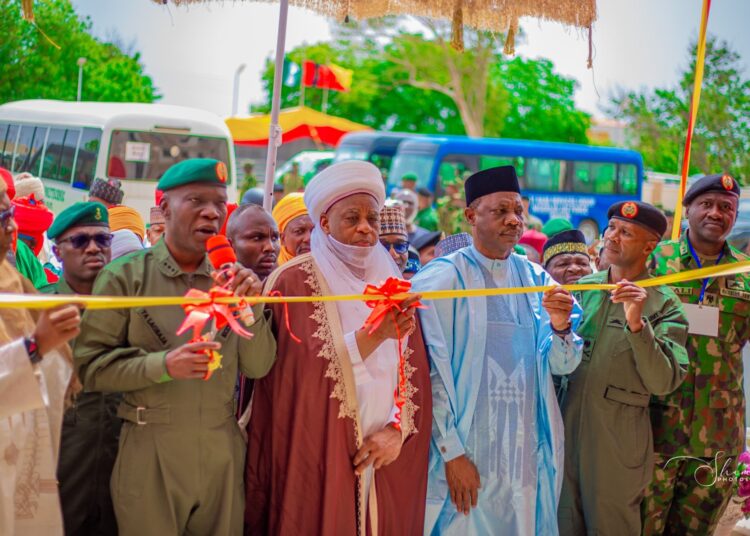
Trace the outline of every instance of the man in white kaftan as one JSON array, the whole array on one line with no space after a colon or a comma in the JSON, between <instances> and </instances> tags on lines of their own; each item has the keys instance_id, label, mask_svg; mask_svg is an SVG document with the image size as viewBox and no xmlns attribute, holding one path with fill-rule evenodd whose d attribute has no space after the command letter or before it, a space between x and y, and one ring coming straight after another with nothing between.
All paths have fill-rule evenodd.
<instances>
[{"instance_id":1,"label":"man in white kaftan","mask_svg":"<svg viewBox=\"0 0 750 536\"><path fill-rule=\"evenodd\" d=\"M550 373L565 374L572 372L581 360L582 341L571 331L580 321L581 310L566 290L556 289L545 294L529 293L431 301L419 314L432 367L433 409L434 420L428 488L425 534L519 534L557 534L557 511L563 468L562 423ZM522 230L522 206L514 169L509 166L483 171L469 178L466 183L467 217L473 228L474 245L430 262L412 281L416 292L442 289L505 288L553 285L551 277L540 267L511 251Z\"/></svg>"},{"instance_id":2,"label":"man in white kaftan","mask_svg":"<svg viewBox=\"0 0 750 536\"><path fill-rule=\"evenodd\" d=\"M63 536L63 527L56 473L64 401L78 385L72 378L73 368L70 350L65 343L77 335L80 316L76 306L65 306L54 311L41 313L37 322L26 309L0 309L0 536ZM34 293L33 286L8 263L6 256L16 229L4 183L0 180L0 293Z\"/></svg>"}]
</instances>

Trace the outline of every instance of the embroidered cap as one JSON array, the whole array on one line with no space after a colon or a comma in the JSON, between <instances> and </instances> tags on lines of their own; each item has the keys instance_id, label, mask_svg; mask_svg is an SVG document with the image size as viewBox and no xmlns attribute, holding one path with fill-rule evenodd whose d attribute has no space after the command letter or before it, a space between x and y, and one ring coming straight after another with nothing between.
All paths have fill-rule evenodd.
<instances>
[{"instance_id":1,"label":"embroidered cap","mask_svg":"<svg viewBox=\"0 0 750 536\"><path fill-rule=\"evenodd\" d=\"M573 229L560 232L548 239L544 246L543 253L543 265L546 265L554 257L561 254L582 254L589 257L587 248L585 238L582 232L576 229Z\"/></svg>"}]
</instances>

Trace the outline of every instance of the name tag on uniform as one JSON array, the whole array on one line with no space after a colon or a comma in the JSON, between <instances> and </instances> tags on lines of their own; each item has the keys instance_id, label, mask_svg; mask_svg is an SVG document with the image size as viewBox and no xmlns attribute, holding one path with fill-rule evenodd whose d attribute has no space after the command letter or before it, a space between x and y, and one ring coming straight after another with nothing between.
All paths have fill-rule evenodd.
<instances>
[{"instance_id":1,"label":"name tag on uniform","mask_svg":"<svg viewBox=\"0 0 750 536\"><path fill-rule=\"evenodd\" d=\"M697 304L690 304L684 303L683 305L689 324L689 333L695 335L702 335L712 337L718 337L719 319L719 308L712 306L700 306Z\"/></svg>"}]
</instances>

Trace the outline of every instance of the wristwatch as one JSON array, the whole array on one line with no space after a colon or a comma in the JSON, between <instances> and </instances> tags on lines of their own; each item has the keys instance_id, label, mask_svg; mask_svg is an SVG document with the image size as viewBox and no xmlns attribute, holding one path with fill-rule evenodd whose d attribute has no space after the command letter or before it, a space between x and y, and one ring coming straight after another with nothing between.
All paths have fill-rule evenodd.
<instances>
[{"instance_id":1,"label":"wristwatch","mask_svg":"<svg viewBox=\"0 0 750 536\"><path fill-rule=\"evenodd\" d=\"M571 328L571 324L569 321L567 327L562 330L556 330L554 326L550 324L551 329L554 333L558 335L563 336L570 334L572 330Z\"/></svg>"},{"instance_id":2,"label":"wristwatch","mask_svg":"<svg viewBox=\"0 0 750 536\"><path fill-rule=\"evenodd\" d=\"M32 365L36 365L42 360L42 356L39 350L38 346L34 337L33 336L24 338L25 347Z\"/></svg>"}]
</instances>

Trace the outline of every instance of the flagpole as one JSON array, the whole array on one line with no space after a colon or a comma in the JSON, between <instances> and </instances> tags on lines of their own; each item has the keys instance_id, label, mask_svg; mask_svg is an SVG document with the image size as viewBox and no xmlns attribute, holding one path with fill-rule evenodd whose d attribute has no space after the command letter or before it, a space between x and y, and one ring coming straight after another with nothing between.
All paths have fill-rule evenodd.
<instances>
[{"instance_id":1,"label":"flagpole","mask_svg":"<svg viewBox=\"0 0 750 536\"><path fill-rule=\"evenodd\" d=\"M323 91L323 95L322 108L323 113L327 113L328 103L328 95L329 89L324 87Z\"/></svg>"},{"instance_id":2,"label":"flagpole","mask_svg":"<svg viewBox=\"0 0 750 536\"><path fill-rule=\"evenodd\" d=\"M304 72L304 61L303 61L300 68L300 107L304 107L305 105L305 95Z\"/></svg>"},{"instance_id":3,"label":"flagpole","mask_svg":"<svg viewBox=\"0 0 750 536\"><path fill-rule=\"evenodd\" d=\"M281 95L285 42L288 13L288 0L280 0L279 21L276 48L276 57L270 126L269 133L264 189L263 208L270 212L272 208L274 177L276 166L277 151L282 139L282 132L278 123L279 119Z\"/></svg>"}]
</instances>

